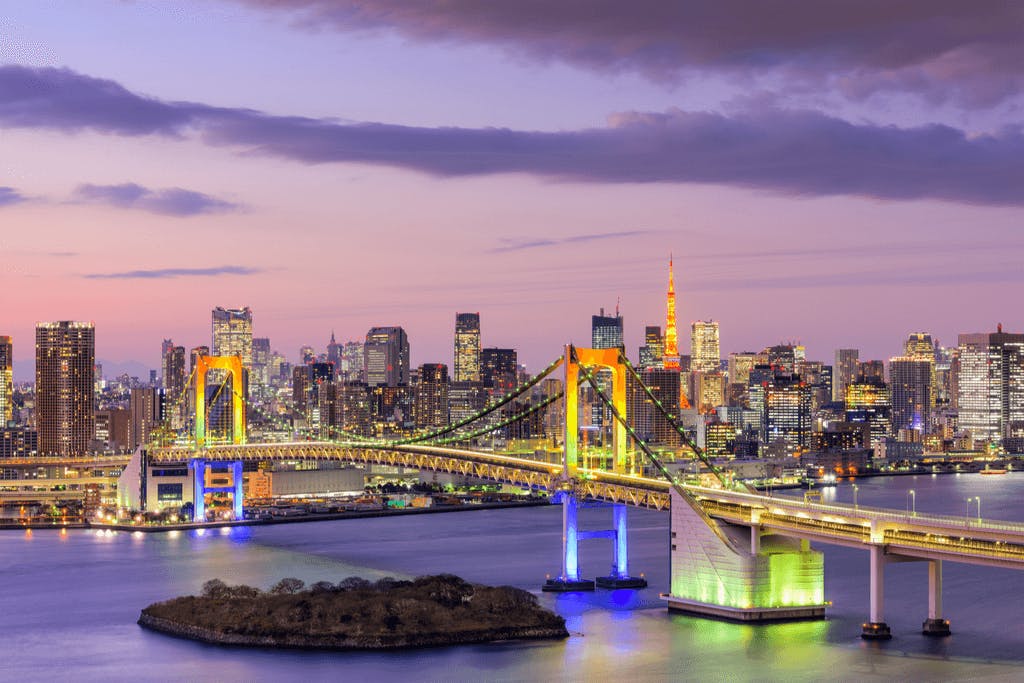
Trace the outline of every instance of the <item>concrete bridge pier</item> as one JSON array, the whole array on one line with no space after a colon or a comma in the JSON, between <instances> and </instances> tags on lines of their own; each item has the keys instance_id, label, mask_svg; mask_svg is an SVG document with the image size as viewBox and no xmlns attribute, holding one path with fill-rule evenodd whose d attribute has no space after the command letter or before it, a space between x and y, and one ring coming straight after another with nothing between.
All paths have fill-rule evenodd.
<instances>
[{"instance_id":1,"label":"concrete bridge pier","mask_svg":"<svg viewBox=\"0 0 1024 683\"><path fill-rule=\"evenodd\" d=\"M231 484L227 486L206 486L206 479L208 463L204 458L193 458L188 462L193 476L193 522L206 522L205 497L207 493L231 493L234 520L240 520L244 518L243 505L243 461L232 461L224 464L228 465L231 480Z\"/></svg>"},{"instance_id":2,"label":"concrete bridge pier","mask_svg":"<svg viewBox=\"0 0 1024 683\"><path fill-rule=\"evenodd\" d=\"M634 589L647 587L647 580L643 577L634 577L629 575L628 564L627 506L622 504L613 504L613 529L610 535L613 541L613 560L610 575L601 577L597 577L595 581L598 587L611 589L630 588Z\"/></svg>"},{"instance_id":3,"label":"concrete bridge pier","mask_svg":"<svg viewBox=\"0 0 1024 683\"><path fill-rule=\"evenodd\" d=\"M928 583L929 597L928 618L922 623L922 634L940 637L951 635L950 622L942 617L942 560L928 560Z\"/></svg>"},{"instance_id":4,"label":"concrete bridge pier","mask_svg":"<svg viewBox=\"0 0 1024 683\"><path fill-rule=\"evenodd\" d=\"M578 521L578 512L579 502L575 494L568 492L561 493L562 501L563 520L562 549L562 571L559 577L553 579L549 578L542 587L542 591L553 592L565 592L591 590L595 590L595 581L580 579L578 560L578 544L579 540Z\"/></svg>"},{"instance_id":5,"label":"concrete bridge pier","mask_svg":"<svg viewBox=\"0 0 1024 683\"><path fill-rule=\"evenodd\" d=\"M891 631L884 619L884 571L886 560L884 545L871 545L870 550L870 620L862 625L862 638L870 640L886 640L891 638Z\"/></svg>"}]
</instances>

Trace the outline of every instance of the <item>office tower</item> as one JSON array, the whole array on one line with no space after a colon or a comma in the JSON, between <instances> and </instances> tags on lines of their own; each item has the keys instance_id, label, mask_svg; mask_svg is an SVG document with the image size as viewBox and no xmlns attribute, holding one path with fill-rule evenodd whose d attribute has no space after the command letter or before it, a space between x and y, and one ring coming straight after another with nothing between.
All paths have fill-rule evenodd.
<instances>
[{"instance_id":1,"label":"office tower","mask_svg":"<svg viewBox=\"0 0 1024 683\"><path fill-rule=\"evenodd\" d=\"M148 443L151 433L161 422L164 411L165 394L162 390L155 388L137 388L131 388L129 403L129 446L133 448Z\"/></svg>"},{"instance_id":2,"label":"office tower","mask_svg":"<svg viewBox=\"0 0 1024 683\"><path fill-rule=\"evenodd\" d=\"M364 347L364 364L367 384L371 387L380 386L405 386L409 385L410 363L409 341L402 327L374 327L367 332Z\"/></svg>"},{"instance_id":3,"label":"office tower","mask_svg":"<svg viewBox=\"0 0 1024 683\"><path fill-rule=\"evenodd\" d=\"M36 417L39 436L39 450L41 455L82 455L88 451L95 432L94 411L95 369L95 331L92 323L61 321L36 324Z\"/></svg>"},{"instance_id":4,"label":"office tower","mask_svg":"<svg viewBox=\"0 0 1024 683\"><path fill-rule=\"evenodd\" d=\"M809 387L795 374L781 370L776 370L770 373L770 378L764 387L764 404L762 422L762 443L768 445L779 442L784 442L788 453L797 453L809 447L811 428L811 393Z\"/></svg>"},{"instance_id":5,"label":"office tower","mask_svg":"<svg viewBox=\"0 0 1024 683\"><path fill-rule=\"evenodd\" d=\"M702 415L714 412L715 408L723 404L725 393L725 378L722 372L692 372L693 386L692 394L694 398L692 403Z\"/></svg>"},{"instance_id":6,"label":"office tower","mask_svg":"<svg viewBox=\"0 0 1024 683\"><path fill-rule=\"evenodd\" d=\"M754 352L745 352L735 353L730 353L728 364L729 383L734 384L739 384L746 385L750 377L750 373L754 366L756 355Z\"/></svg>"},{"instance_id":7,"label":"office tower","mask_svg":"<svg viewBox=\"0 0 1024 683\"><path fill-rule=\"evenodd\" d=\"M891 395L889 387L883 380L873 375L862 376L847 386L845 401L845 414L846 422L857 423L868 423L870 430L871 448L877 448L891 432Z\"/></svg>"},{"instance_id":8,"label":"office tower","mask_svg":"<svg viewBox=\"0 0 1024 683\"><path fill-rule=\"evenodd\" d=\"M483 386L488 389L494 394L504 394L516 387L517 362L517 353L515 349L493 348L482 348L481 355L481 378Z\"/></svg>"},{"instance_id":9,"label":"office tower","mask_svg":"<svg viewBox=\"0 0 1024 683\"><path fill-rule=\"evenodd\" d=\"M299 356L300 364L308 364L316 361L316 354L314 348L309 345L303 345L299 350Z\"/></svg>"},{"instance_id":10,"label":"office tower","mask_svg":"<svg viewBox=\"0 0 1024 683\"><path fill-rule=\"evenodd\" d=\"M252 366L250 375L252 384L260 389L261 393L270 385L272 353L270 339L264 337L262 338L253 338L252 343Z\"/></svg>"},{"instance_id":11,"label":"office tower","mask_svg":"<svg viewBox=\"0 0 1024 683\"><path fill-rule=\"evenodd\" d=\"M249 370L252 366L253 356L252 311L247 307L240 309L225 309L220 306L212 310L212 356L228 356L235 355L240 356L244 370Z\"/></svg>"},{"instance_id":12,"label":"office tower","mask_svg":"<svg viewBox=\"0 0 1024 683\"><path fill-rule=\"evenodd\" d=\"M632 394L635 398L627 408L627 413L631 412L635 413L635 429L638 435L646 441L669 447L678 447L682 442L682 437L645 392L636 387L631 391L635 381L627 374L627 401ZM667 368L651 368L644 370L641 374L642 381L651 391L654 397L672 417L678 420L681 401L680 390L680 370Z\"/></svg>"},{"instance_id":13,"label":"office tower","mask_svg":"<svg viewBox=\"0 0 1024 683\"><path fill-rule=\"evenodd\" d=\"M180 428L187 403L185 393L188 376L186 366L184 346L175 346L171 340L166 340L163 349L164 353L161 363L162 384L165 398L163 419L167 420L172 428Z\"/></svg>"},{"instance_id":14,"label":"office tower","mask_svg":"<svg viewBox=\"0 0 1024 683\"><path fill-rule=\"evenodd\" d=\"M365 368L364 347L363 343L356 341L348 341L342 346L341 356L340 377L346 382L360 382L365 381Z\"/></svg>"},{"instance_id":15,"label":"office tower","mask_svg":"<svg viewBox=\"0 0 1024 683\"><path fill-rule=\"evenodd\" d=\"M719 336L719 325L717 321L695 321L691 327L691 371L704 373L719 372L721 368L721 360Z\"/></svg>"},{"instance_id":16,"label":"office tower","mask_svg":"<svg viewBox=\"0 0 1024 683\"><path fill-rule=\"evenodd\" d=\"M870 360L858 363L857 377L857 381L862 381L875 379L884 382L885 380L885 370L883 361L879 360Z\"/></svg>"},{"instance_id":17,"label":"office tower","mask_svg":"<svg viewBox=\"0 0 1024 683\"><path fill-rule=\"evenodd\" d=\"M1000 324L995 333L963 334L959 336L959 365L958 384L959 428L969 431L974 440L992 442L999 441L1007 435L1008 431L1024 422L1024 334L1004 333Z\"/></svg>"},{"instance_id":18,"label":"office tower","mask_svg":"<svg viewBox=\"0 0 1024 683\"><path fill-rule=\"evenodd\" d=\"M444 364L423 364L420 369L420 380L416 387L414 403L414 410L415 424L417 428L434 428L448 425L449 391L448 367Z\"/></svg>"},{"instance_id":19,"label":"office tower","mask_svg":"<svg viewBox=\"0 0 1024 683\"><path fill-rule=\"evenodd\" d=\"M3 423L0 428L6 428L13 419L13 387L12 338L8 336L0 336L0 419Z\"/></svg>"},{"instance_id":20,"label":"office tower","mask_svg":"<svg viewBox=\"0 0 1024 683\"><path fill-rule=\"evenodd\" d=\"M856 379L859 361L859 351L855 349L837 349L835 353L835 361L833 368L832 400L836 402L845 401L847 387Z\"/></svg>"},{"instance_id":21,"label":"office tower","mask_svg":"<svg viewBox=\"0 0 1024 683\"><path fill-rule=\"evenodd\" d=\"M673 267L673 260L670 254L668 291L666 297L666 328L664 342L664 354L663 367L667 369L680 369L676 317L676 308Z\"/></svg>"},{"instance_id":22,"label":"office tower","mask_svg":"<svg viewBox=\"0 0 1024 683\"><path fill-rule=\"evenodd\" d=\"M599 314L592 316L592 348L599 349L606 349L619 348L623 346L623 319L617 307L614 316L606 316L603 308L601 308Z\"/></svg>"},{"instance_id":23,"label":"office tower","mask_svg":"<svg viewBox=\"0 0 1024 683\"><path fill-rule=\"evenodd\" d=\"M319 405L321 434L329 439L344 435L342 433L371 436L371 413L368 386L362 382L349 382L335 381L321 384L319 388Z\"/></svg>"},{"instance_id":24,"label":"office tower","mask_svg":"<svg viewBox=\"0 0 1024 683\"><path fill-rule=\"evenodd\" d=\"M334 331L332 330L330 340L327 346L327 362L332 363L336 369L340 369L341 365L341 354L343 346L336 341Z\"/></svg>"},{"instance_id":25,"label":"office tower","mask_svg":"<svg viewBox=\"0 0 1024 683\"><path fill-rule=\"evenodd\" d=\"M293 368L292 398L294 407L309 420L317 424L319 417L319 391L322 384L334 381L334 366L329 363L318 363L314 362L297 366Z\"/></svg>"},{"instance_id":26,"label":"office tower","mask_svg":"<svg viewBox=\"0 0 1024 683\"><path fill-rule=\"evenodd\" d=\"M912 358L918 360L928 360L935 361L935 346L930 334L926 333L911 333L908 337L904 344L904 357Z\"/></svg>"},{"instance_id":27,"label":"office tower","mask_svg":"<svg viewBox=\"0 0 1024 683\"><path fill-rule=\"evenodd\" d=\"M456 317L454 341L454 381L461 382L480 382L480 357L481 351L480 328L480 313L456 313Z\"/></svg>"},{"instance_id":28,"label":"office tower","mask_svg":"<svg viewBox=\"0 0 1024 683\"><path fill-rule=\"evenodd\" d=\"M927 360L906 356L891 358L889 364L889 380L891 400L891 417L893 434L898 435L901 430L914 430L921 436L930 432L931 407L935 404L932 395L934 364L933 360Z\"/></svg>"},{"instance_id":29,"label":"office tower","mask_svg":"<svg viewBox=\"0 0 1024 683\"><path fill-rule=\"evenodd\" d=\"M101 448L116 451L129 451L134 448L131 441L131 409L119 408L109 408L95 411L94 416L95 425L94 438Z\"/></svg>"},{"instance_id":30,"label":"office tower","mask_svg":"<svg viewBox=\"0 0 1024 683\"><path fill-rule=\"evenodd\" d=\"M664 350L664 339L662 335L660 326L646 326L645 331L645 344L639 348L639 369L661 367L663 362Z\"/></svg>"},{"instance_id":31,"label":"office tower","mask_svg":"<svg viewBox=\"0 0 1024 683\"><path fill-rule=\"evenodd\" d=\"M786 344L781 344L765 348L759 355L764 362L776 369L788 373L795 373L798 359L805 360L805 356L803 352L803 347Z\"/></svg>"}]
</instances>

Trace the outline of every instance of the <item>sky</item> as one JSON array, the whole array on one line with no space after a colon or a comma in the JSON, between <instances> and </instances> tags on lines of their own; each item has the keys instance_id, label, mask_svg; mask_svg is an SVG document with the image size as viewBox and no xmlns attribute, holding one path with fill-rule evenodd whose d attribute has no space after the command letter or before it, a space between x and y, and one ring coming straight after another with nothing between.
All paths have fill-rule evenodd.
<instances>
[{"instance_id":1,"label":"sky","mask_svg":"<svg viewBox=\"0 0 1024 683\"><path fill-rule=\"evenodd\" d=\"M30 379L37 320L93 320L104 370L157 368L162 338L189 347L209 343L211 308L251 306L255 331L294 362L302 345L361 338L372 325L402 325L409 335L413 363L451 362L455 312L480 311L484 346L515 347L529 370L542 368L568 343L590 344L590 315L620 307L632 356L647 325L664 325L668 258L674 255L682 351L688 350L691 320L719 320L723 355L789 341L805 344L809 358L829 360L837 347L858 347L864 359L895 356L909 332L926 331L948 346L964 331L1023 330L1024 228L1024 5L1001 2L846 0L747 2L728 0L481 3L475 0L209 0L205 2L4 0L0 7L0 333L13 335L16 377Z\"/></svg>"}]
</instances>

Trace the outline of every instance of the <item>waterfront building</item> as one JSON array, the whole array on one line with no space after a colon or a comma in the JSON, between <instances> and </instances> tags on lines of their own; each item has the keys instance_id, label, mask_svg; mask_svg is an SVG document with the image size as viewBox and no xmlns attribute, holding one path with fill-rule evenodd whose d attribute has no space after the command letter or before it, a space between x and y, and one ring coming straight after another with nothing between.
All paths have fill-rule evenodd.
<instances>
[{"instance_id":1,"label":"waterfront building","mask_svg":"<svg viewBox=\"0 0 1024 683\"><path fill-rule=\"evenodd\" d=\"M997 442L1009 435L1009 430L1017 424L1024 422L1024 334L1004 333L1000 324L995 333L963 334L959 336L959 370L958 387L959 427L969 432L976 441Z\"/></svg>"},{"instance_id":2,"label":"waterfront building","mask_svg":"<svg viewBox=\"0 0 1024 683\"><path fill-rule=\"evenodd\" d=\"M36 421L39 434L39 451L41 455L72 456L88 453L95 431L94 401L95 385L95 329L91 322L60 321L37 323L36 328Z\"/></svg>"},{"instance_id":3,"label":"waterfront building","mask_svg":"<svg viewBox=\"0 0 1024 683\"><path fill-rule=\"evenodd\" d=\"M719 331L718 321L708 321L694 321L691 326L691 372L714 373L721 371L721 361Z\"/></svg>"},{"instance_id":4,"label":"waterfront building","mask_svg":"<svg viewBox=\"0 0 1024 683\"><path fill-rule=\"evenodd\" d=\"M908 356L890 358L889 365L889 383L891 395L891 417L893 434L897 435L900 430L914 430L920 435L930 432L930 417L931 409L934 404L932 393L934 373L934 359L929 360Z\"/></svg>"},{"instance_id":5,"label":"waterfront building","mask_svg":"<svg viewBox=\"0 0 1024 683\"><path fill-rule=\"evenodd\" d=\"M13 360L12 355L13 349L12 338L8 336L0 336L0 418L2 422L0 428L5 428L13 421Z\"/></svg>"},{"instance_id":6,"label":"waterfront building","mask_svg":"<svg viewBox=\"0 0 1024 683\"><path fill-rule=\"evenodd\" d=\"M862 376L848 386L845 399L845 418L847 422L869 424L871 448L879 448L891 431L891 397L889 386L882 380L872 375Z\"/></svg>"},{"instance_id":7,"label":"waterfront building","mask_svg":"<svg viewBox=\"0 0 1024 683\"><path fill-rule=\"evenodd\" d=\"M859 362L859 351L855 349L837 349L835 353L835 361L833 367L832 400L837 402L845 400L847 387L856 380Z\"/></svg>"},{"instance_id":8,"label":"waterfront building","mask_svg":"<svg viewBox=\"0 0 1024 683\"><path fill-rule=\"evenodd\" d=\"M456 313L456 318L454 342L454 382L480 382L481 362L481 337L480 314L476 313Z\"/></svg>"},{"instance_id":9,"label":"waterfront building","mask_svg":"<svg viewBox=\"0 0 1024 683\"><path fill-rule=\"evenodd\" d=\"M780 442L784 442L787 453L792 454L805 450L809 445L811 428L811 392L806 383L801 380L800 376L790 372L775 370L771 374L764 387L764 403L761 440L763 445L768 446Z\"/></svg>"},{"instance_id":10,"label":"waterfront building","mask_svg":"<svg viewBox=\"0 0 1024 683\"><path fill-rule=\"evenodd\" d=\"M388 327L374 327L367 332L363 349L364 353L364 365L367 384L371 387L382 386L408 386L410 379L410 349L408 339L403 327L392 326Z\"/></svg>"},{"instance_id":11,"label":"waterfront building","mask_svg":"<svg viewBox=\"0 0 1024 683\"><path fill-rule=\"evenodd\" d=\"M616 306L615 316L606 316L603 308L601 308L599 314L592 316L592 348L601 349L619 348L623 346L623 319Z\"/></svg>"}]
</instances>

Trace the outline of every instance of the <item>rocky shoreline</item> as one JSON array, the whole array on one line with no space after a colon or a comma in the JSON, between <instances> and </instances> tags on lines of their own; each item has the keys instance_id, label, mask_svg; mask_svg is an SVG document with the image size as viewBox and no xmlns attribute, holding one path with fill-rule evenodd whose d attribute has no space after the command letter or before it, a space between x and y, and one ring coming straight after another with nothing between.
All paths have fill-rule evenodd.
<instances>
[{"instance_id":1,"label":"rocky shoreline","mask_svg":"<svg viewBox=\"0 0 1024 683\"><path fill-rule=\"evenodd\" d=\"M145 628L173 636L217 645L264 648L354 650L382 650L474 644L514 640L564 639L569 633L564 629L538 627L528 628L506 628L460 631L441 633L424 633L413 636L344 638L304 635L299 634L287 636L258 636L223 632L152 616L143 612L137 623Z\"/></svg>"}]
</instances>

